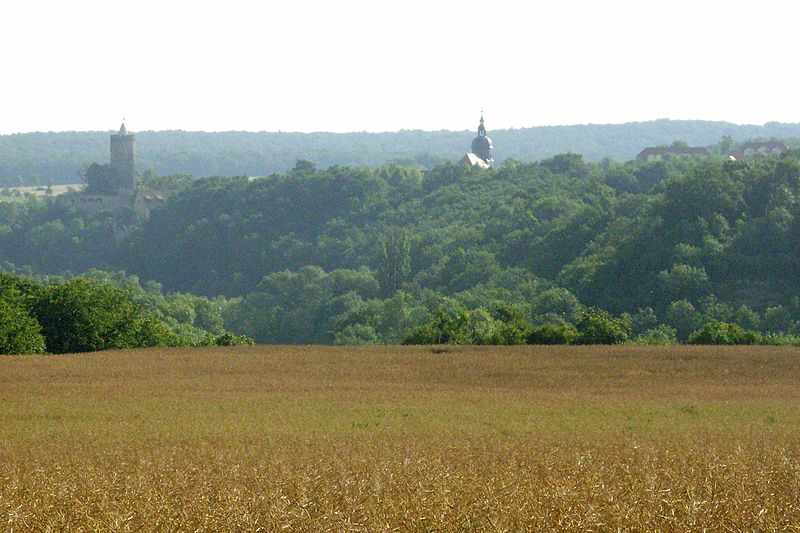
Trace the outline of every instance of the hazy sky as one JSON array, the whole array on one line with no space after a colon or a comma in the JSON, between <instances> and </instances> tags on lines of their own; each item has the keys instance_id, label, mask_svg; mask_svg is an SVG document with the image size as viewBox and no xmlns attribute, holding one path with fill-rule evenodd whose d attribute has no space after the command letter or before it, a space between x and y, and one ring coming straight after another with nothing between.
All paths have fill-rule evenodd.
<instances>
[{"instance_id":1,"label":"hazy sky","mask_svg":"<svg viewBox=\"0 0 800 533\"><path fill-rule=\"evenodd\" d=\"M489 129L543 125L621 122L661 118L726 120L739 123L800 122L800 88L797 56L800 3L771 1L541 1L426 1L196 0L2 0L0 4L0 133L51 130L106 130L117 127L124 116L132 130L391 131L401 129L474 129L482 107Z\"/></svg>"}]
</instances>

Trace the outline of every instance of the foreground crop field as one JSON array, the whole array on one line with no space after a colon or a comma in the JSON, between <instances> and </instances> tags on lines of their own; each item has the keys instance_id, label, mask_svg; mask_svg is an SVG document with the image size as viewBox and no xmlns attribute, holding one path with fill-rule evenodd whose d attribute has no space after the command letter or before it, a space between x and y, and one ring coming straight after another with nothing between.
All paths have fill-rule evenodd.
<instances>
[{"instance_id":1,"label":"foreground crop field","mask_svg":"<svg viewBox=\"0 0 800 533\"><path fill-rule=\"evenodd\" d=\"M379 531L702 530L719 531L800 529L800 351L793 348L739 347L507 347L366 347L362 348L254 347L228 349L124 351L85 355L0 358L0 528L7 530L162 530Z\"/></svg>"}]
</instances>

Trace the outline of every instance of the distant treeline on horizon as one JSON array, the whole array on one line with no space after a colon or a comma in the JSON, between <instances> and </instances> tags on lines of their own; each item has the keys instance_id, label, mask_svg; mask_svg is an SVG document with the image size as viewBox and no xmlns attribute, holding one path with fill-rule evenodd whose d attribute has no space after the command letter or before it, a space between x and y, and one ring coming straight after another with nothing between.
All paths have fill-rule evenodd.
<instances>
[{"instance_id":1,"label":"distant treeline on horizon","mask_svg":"<svg viewBox=\"0 0 800 533\"><path fill-rule=\"evenodd\" d=\"M190 174L195 176L234 175L262 176L291 169L299 159L311 160L319 169L335 165L350 166L377 166L389 163L414 164L429 168L442 161L455 161L468 151L474 131L405 131L382 133L195 132L176 131L137 131L137 172L152 171L159 175ZM580 153L587 161L597 161L607 157L619 161L631 160L644 147L672 144L676 140L699 146L711 146L727 135L736 141L777 138L800 138L800 124L770 122L762 126L733 124L726 122L664 119L655 121L604 125L547 126L517 129L492 130L490 120L487 125L495 146L494 157L498 164L509 158L525 162L537 160L566 152ZM109 132L48 132L0 135L0 186L62 184L79 182L81 174L90 163L108 161Z\"/></svg>"}]
</instances>

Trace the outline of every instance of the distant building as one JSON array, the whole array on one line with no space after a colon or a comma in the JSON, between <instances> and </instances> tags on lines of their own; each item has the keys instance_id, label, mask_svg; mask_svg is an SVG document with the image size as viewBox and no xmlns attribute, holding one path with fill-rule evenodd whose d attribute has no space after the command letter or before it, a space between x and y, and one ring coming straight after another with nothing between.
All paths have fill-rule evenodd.
<instances>
[{"instance_id":1,"label":"distant building","mask_svg":"<svg viewBox=\"0 0 800 533\"><path fill-rule=\"evenodd\" d=\"M757 157L764 157L774 155L779 155L789 150L788 146L782 142L776 141L768 141L766 142L749 142L745 143L734 153L731 155L736 159L745 159Z\"/></svg>"},{"instance_id":2,"label":"distant building","mask_svg":"<svg viewBox=\"0 0 800 533\"><path fill-rule=\"evenodd\" d=\"M473 140L471 146L471 152L465 154L458 163L460 164L472 167L489 168L494 161L492 157L492 153L493 145L491 139L487 136L484 121L483 115L481 115L477 136Z\"/></svg>"},{"instance_id":3,"label":"distant building","mask_svg":"<svg viewBox=\"0 0 800 533\"><path fill-rule=\"evenodd\" d=\"M676 155L703 155L707 156L711 155L707 148L701 147L693 147L681 145L672 145L674 146L660 147L648 147L641 151L635 158L639 161L645 161L657 159L662 159L667 156Z\"/></svg>"},{"instance_id":4,"label":"distant building","mask_svg":"<svg viewBox=\"0 0 800 533\"><path fill-rule=\"evenodd\" d=\"M117 191L134 190L136 186L135 179L135 135L127 132L125 125L123 121L118 134L110 136L110 161L111 175L110 177L114 182L110 188Z\"/></svg>"},{"instance_id":5,"label":"distant building","mask_svg":"<svg viewBox=\"0 0 800 533\"><path fill-rule=\"evenodd\" d=\"M62 204L76 209L84 213L95 214L112 211L117 211L131 206L133 200L132 195L116 195L94 194L82 192L65 193L57 197L57 201Z\"/></svg>"},{"instance_id":6,"label":"distant building","mask_svg":"<svg viewBox=\"0 0 800 533\"><path fill-rule=\"evenodd\" d=\"M85 212L98 213L130 208L145 216L149 215L150 210L166 201L171 191L157 191L137 186L135 172L135 135L128 132L123 122L117 134L110 135L110 160L108 165L92 164L87 171L87 179L91 185L83 191L64 194L58 197L58 201ZM92 181L88 179L91 173Z\"/></svg>"},{"instance_id":7,"label":"distant building","mask_svg":"<svg viewBox=\"0 0 800 533\"><path fill-rule=\"evenodd\" d=\"M476 155L476 154L469 152L471 153L466 153L458 163L461 165L472 167L486 168L490 168L490 165Z\"/></svg>"}]
</instances>

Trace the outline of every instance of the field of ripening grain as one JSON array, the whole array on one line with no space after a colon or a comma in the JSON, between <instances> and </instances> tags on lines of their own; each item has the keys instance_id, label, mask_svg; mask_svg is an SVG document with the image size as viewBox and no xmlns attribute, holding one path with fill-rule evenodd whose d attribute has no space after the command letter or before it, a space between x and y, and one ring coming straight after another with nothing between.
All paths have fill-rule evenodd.
<instances>
[{"instance_id":1,"label":"field of ripening grain","mask_svg":"<svg viewBox=\"0 0 800 533\"><path fill-rule=\"evenodd\" d=\"M69 356L0 357L0 529L18 531L65 530L140 531L166 530L373 531L709 530L718 531L800 529L800 349L780 347L357 347L262 347L125 351Z\"/></svg>"}]
</instances>

